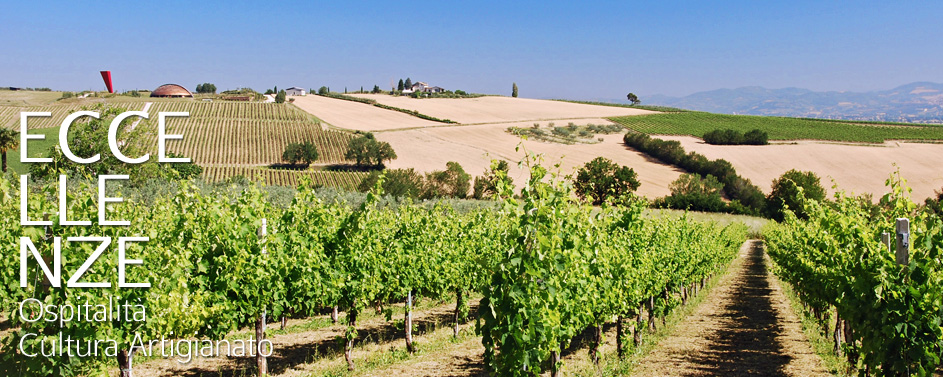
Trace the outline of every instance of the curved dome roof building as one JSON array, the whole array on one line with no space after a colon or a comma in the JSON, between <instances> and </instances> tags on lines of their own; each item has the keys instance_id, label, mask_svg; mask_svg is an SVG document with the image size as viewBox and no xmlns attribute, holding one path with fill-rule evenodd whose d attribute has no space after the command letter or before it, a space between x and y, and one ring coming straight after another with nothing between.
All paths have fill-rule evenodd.
<instances>
[{"instance_id":1,"label":"curved dome roof building","mask_svg":"<svg viewBox=\"0 0 943 377\"><path fill-rule=\"evenodd\" d=\"M172 98L193 97L192 93L188 90L182 86L175 84L166 84L159 87L152 91L150 97L168 97Z\"/></svg>"}]
</instances>

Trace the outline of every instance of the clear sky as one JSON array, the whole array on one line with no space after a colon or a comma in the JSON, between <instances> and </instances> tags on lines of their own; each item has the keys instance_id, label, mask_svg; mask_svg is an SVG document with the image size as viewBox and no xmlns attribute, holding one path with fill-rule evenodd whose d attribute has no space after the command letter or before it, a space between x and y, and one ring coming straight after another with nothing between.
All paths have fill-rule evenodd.
<instances>
[{"instance_id":1,"label":"clear sky","mask_svg":"<svg viewBox=\"0 0 943 377\"><path fill-rule=\"evenodd\" d=\"M442 87L483 93L510 94L512 81L518 83L522 97L599 99L624 98L626 93L684 95L698 91L756 85L770 88L797 87L819 90L867 91L890 88L914 81L943 82L943 2L745 1L488 2L484 1L321 2L260 1L94 2L23 1L5 2L0 13L0 35L4 44L0 57L0 86L43 87L64 90L104 90L98 70L112 70L117 90L152 89L164 83L178 83L193 90L198 83L213 82L220 90L246 86L262 91L273 86L315 88L325 85L336 91L378 85L388 90L391 80L408 77Z\"/></svg>"}]
</instances>

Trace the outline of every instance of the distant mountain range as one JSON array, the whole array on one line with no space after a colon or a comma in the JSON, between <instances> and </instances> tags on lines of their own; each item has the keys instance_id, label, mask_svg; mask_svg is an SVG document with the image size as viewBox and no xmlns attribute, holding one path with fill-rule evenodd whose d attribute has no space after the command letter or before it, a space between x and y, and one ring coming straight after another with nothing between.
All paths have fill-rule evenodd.
<instances>
[{"instance_id":1,"label":"distant mountain range","mask_svg":"<svg viewBox=\"0 0 943 377\"><path fill-rule=\"evenodd\" d=\"M916 82L888 90L859 93L830 91L820 92L797 88L771 89L759 87L746 87L735 89L722 89L696 93L683 97L653 96L641 99L643 104L668 106L716 113L818 118L885 121L923 123L943 123L943 84L926 82ZM620 102L627 102L624 98Z\"/></svg>"}]
</instances>

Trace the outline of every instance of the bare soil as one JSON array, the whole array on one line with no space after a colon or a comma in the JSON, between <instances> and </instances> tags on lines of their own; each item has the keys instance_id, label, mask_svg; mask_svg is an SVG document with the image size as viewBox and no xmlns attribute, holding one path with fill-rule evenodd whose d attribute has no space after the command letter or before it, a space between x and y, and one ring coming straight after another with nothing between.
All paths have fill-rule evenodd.
<instances>
[{"instance_id":1,"label":"bare soil","mask_svg":"<svg viewBox=\"0 0 943 377\"><path fill-rule=\"evenodd\" d=\"M534 121L560 119L621 116L651 114L656 112L646 110L620 107L582 104L558 101L496 96L487 96L475 98L434 98L416 99L404 96L392 96L384 94L354 94L354 96L372 99L382 104L412 110L441 119L447 119L464 124L493 123L502 123L520 121Z\"/></svg>"},{"instance_id":2,"label":"bare soil","mask_svg":"<svg viewBox=\"0 0 943 377\"><path fill-rule=\"evenodd\" d=\"M733 266L733 271L720 281L697 310L671 335L660 343L635 369L634 376L829 376L820 359L813 351L801 328L801 323L789 306L780 286L768 270L761 241L752 240L741 249L741 261Z\"/></svg>"},{"instance_id":3,"label":"bare soil","mask_svg":"<svg viewBox=\"0 0 943 377\"><path fill-rule=\"evenodd\" d=\"M519 137L506 132L508 126L528 127L528 122L442 127L376 133L377 140L389 142L399 157L386 165L391 168L414 168L418 171L426 173L436 170L444 170L447 161L458 161L466 172L475 176L480 175L489 167L491 159L502 159L511 162L509 175L518 187L528 176L527 168L519 169L516 163L524 158L524 150L516 151L519 146L531 153L543 154L544 166L550 167L557 163L562 163L559 172L564 175L574 173L576 169L597 157L604 157L635 170L641 183L637 192L641 195L652 198L670 194L669 185L683 172L677 168L660 163L639 152L626 147L622 141L623 134L597 135L604 140L596 144L577 144L569 145L531 140L524 141ZM572 121L577 124L607 124L603 119L583 119ZM568 121L555 121L556 125L564 126ZM541 126L546 126L547 122L541 122Z\"/></svg>"},{"instance_id":4,"label":"bare soil","mask_svg":"<svg viewBox=\"0 0 943 377\"><path fill-rule=\"evenodd\" d=\"M889 190L884 184L891 173L899 168L902 176L913 190L912 194L916 201L922 202L924 198L934 196L934 191L943 188L943 170L938 165L943 159L943 145L892 141L877 145L844 144L810 141L801 141L788 144L777 144L765 146L722 146L710 145L697 138L674 136L657 136L663 139L680 141L686 151L700 153L711 159L721 158L730 162L741 176L749 179L767 193L771 190L771 181L791 169L816 172L828 192L832 193L832 179L837 184L839 189L858 194L870 193L877 199Z\"/></svg>"},{"instance_id":5,"label":"bare soil","mask_svg":"<svg viewBox=\"0 0 943 377\"><path fill-rule=\"evenodd\" d=\"M685 317L633 370L632 376L748 376L828 376L819 358L812 350L777 281L768 270L762 243L753 239L743 245L739 257L689 316ZM403 346L402 332L380 316L361 322L354 359L360 369L355 375L380 376L487 376L480 337L473 335L473 320L460 326L465 336L454 342L442 341L452 336L449 326L453 305L443 304L416 313L417 343L436 345L411 357L376 367L365 367L373 361L382 359ZM343 335L343 326L335 325L323 329L271 336L277 353L269 359L270 373L275 376L295 376L320 375L345 369L342 345L336 338ZM190 364L182 365L173 360L154 360L135 366L135 376L222 376L251 374L253 359L218 358L197 360ZM583 334L562 354L567 375L594 375L587 353L589 335ZM615 325L609 324L604 328L605 336L600 351L610 355L615 349ZM401 305L393 311L401 316Z\"/></svg>"},{"instance_id":6,"label":"bare soil","mask_svg":"<svg viewBox=\"0 0 943 377\"><path fill-rule=\"evenodd\" d=\"M309 113L314 115L333 126L350 130L369 131L374 131L407 128L440 126L446 124L426 120L403 113L384 109L367 104L315 95L293 96L294 105Z\"/></svg>"},{"instance_id":7,"label":"bare soil","mask_svg":"<svg viewBox=\"0 0 943 377\"><path fill-rule=\"evenodd\" d=\"M341 325L345 315L341 314L339 323L331 326L315 330L267 336L274 346L274 354L268 358L269 374L273 376L304 376L316 371L325 371L346 364L344 360L344 343L338 339L343 338L346 326ZM212 377L252 375L255 368L255 359L248 357L240 358L223 356L216 358L196 358L189 363L183 364L176 359L154 359L134 365L134 375L141 377L164 377L175 376ZM364 321L358 321L358 333L353 354L355 363L359 366L378 352L382 352L396 346L404 346L403 330L379 315ZM423 334L441 329L451 332L450 327L455 304L446 303L429 309L414 311L414 338L420 341ZM394 320L403 318L403 306L393 305ZM472 313L477 309L477 300L470 303ZM296 320L288 325L296 324L305 320ZM269 324L269 328L277 328L277 324ZM228 350L223 347L221 353L225 354Z\"/></svg>"},{"instance_id":8,"label":"bare soil","mask_svg":"<svg viewBox=\"0 0 943 377\"><path fill-rule=\"evenodd\" d=\"M454 377L462 376L471 377L486 377L490 375L483 359L484 348L481 341L481 337L471 336L460 343L451 345L438 351L422 355L401 363L394 364L386 368L376 370L366 373L365 376L378 377L400 376L427 377L443 377L447 376ZM467 327L466 331L474 331L473 325Z\"/></svg>"}]
</instances>

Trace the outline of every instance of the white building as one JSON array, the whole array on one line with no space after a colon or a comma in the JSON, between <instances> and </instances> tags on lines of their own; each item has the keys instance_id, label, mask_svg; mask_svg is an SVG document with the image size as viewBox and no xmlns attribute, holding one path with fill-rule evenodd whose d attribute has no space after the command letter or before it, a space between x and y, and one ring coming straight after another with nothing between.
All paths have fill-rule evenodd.
<instances>
[{"instance_id":1,"label":"white building","mask_svg":"<svg viewBox=\"0 0 943 377\"><path fill-rule=\"evenodd\" d=\"M418 82L409 87L401 92L405 94L410 94L415 92L432 93L440 93L445 91L445 89L437 86L430 86L424 82Z\"/></svg>"},{"instance_id":2,"label":"white building","mask_svg":"<svg viewBox=\"0 0 943 377\"><path fill-rule=\"evenodd\" d=\"M306 93L305 89L297 87L290 87L292 88L285 89L287 95L290 96L304 96L307 94Z\"/></svg>"}]
</instances>

